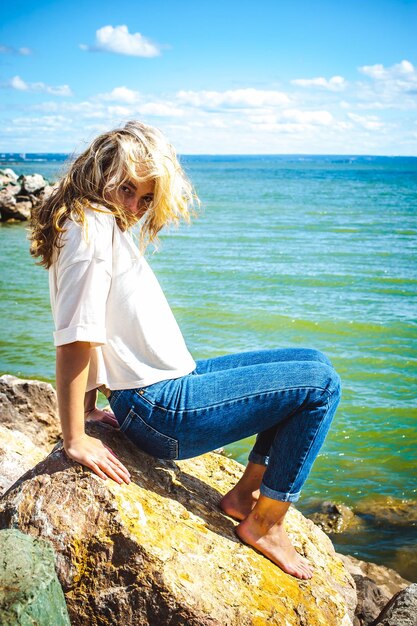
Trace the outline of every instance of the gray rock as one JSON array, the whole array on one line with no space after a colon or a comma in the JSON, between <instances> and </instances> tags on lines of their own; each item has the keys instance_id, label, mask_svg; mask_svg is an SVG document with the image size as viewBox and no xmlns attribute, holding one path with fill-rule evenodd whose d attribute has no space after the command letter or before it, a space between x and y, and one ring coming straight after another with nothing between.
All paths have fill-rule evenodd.
<instances>
[{"instance_id":1,"label":"gray rock","mask_svg":"<svg viewBox=\"0 0 417 626\"><path fill-rule=\"evenodd\" d=\"M40 174L34 174L30 175L21 175L18 179L22 186L22 190L28 194L38 193L48 185L48 181Z\"/></svg>"},{"instance_id":2,"label":"gray rock","mask_svg":"<svg viewBox=\"0 0 417 626\"><path fill-rule=\"evenodd\" d=\"M0 169L0 175L2 175L6 177L11 180L16 182L18 179L18 175L10 168Z\"/></svg>"},{"instance_id":3,"label":"gray rock","mask_svg":"<svg viewBox=\"0 0 417 626\"><path fill-rule=\"evenodd\" d=\"M355 518L354 512L348 507L342 504L338 504L333 502L325 501L321 504L321 510L308 516L320 529L327 533L339 533L345 530L354 522Z\"/></svg>"},{"instance_id":4,"label":"gray rock","mask_svg":"<svg viewBox=\"0 0 417 626\"><path fill-rule=\"evenodd\" d=\"M417 626L417 583L414 583L405 589L397 593L385 607L371 626Z\"/></svg>"},{"instance_id":5,"label":"gray rock","mask_svg":"<svg viewBox=\"0 0 417 626\"><path fill-rule=\"evenodd\" d=\"M15 206L15 212L13 216L15 220L21 221L25 221L30 219L32 207L33 206L31 201L26 199L27 200L18 200Z\"/></svg>"},{"instance_id":6,"label":"gray rock","mask_svg":"<svg viewBox=\"0 0 417 626\"><path fill-rule=\"evenodd\" d=\"M36 624L38 626L70 626L64 595L55 571L55 556L51 545L43 540L34 538L15 529L0 530L0 552L2 559L2 566L0 570L0 623L4 626L27 626Z\"/></svg>"},{"instance_id":7,"label":"gray rock","mask_svg":"<svg viewBox=\"0 0 417 626\"><path fill-rule=\"evenodd\" d=\"M389 599L379 588L374 581L365 576L353 575L356 586L358 601L355 611L353 626L369 626L372 622L380 613L383 608L387 603Z\"/></svg>"},{"instance_id":8,"label":"gray rock","mask_svg":"<svg viewBox=\"0 0 417 626\"><path fill-rule=\"evenodd\" d=\"M56 393L52 386L48 383L35 380L25 380L7 374L0 377L0 423L5 427L22 432L30 438L33 443L49 451L59 438L61 431L57 408Z\"/></svg>"},{"instance_id":9,"label":"gray rock","mask_svg":"<svg viewBox=\"0 0 417 626\"><path fill-rule=\"evenodd\" d=\"M390 600L394 594L406 588L410 585L410 581L405 580L393 569L370 562L361 561L351 556L338 554L346 568L355 580L358 601L355 611L354 626L370 626L378 616Z\"/></svg>"},{"instance_id":10,"label":"gray rock","mask_svg":"<svg viewBox=\"0 0 417 626\"><path fill-rule=\"evenodd\" d=\"M33 467L45 457L47 453L45 450L33 444L29 438L21 432L4 427L0 423L0 497L19 478L26 472Z\"/></svg>"},{"instance_id":11,"label":"gray rock","mask_svg":"<svg viewBox=\"0 0 417 626\"><path fill-rule=\"evenodd\" d=\"M391 568L373 563L360 560L348 555L338 554L350 574L354 577L366 577L373 581L378 587L388 601L394 594L410 585L410 581L403 578L396 571Z\"/></svg>"},{"instance_id":12,"label":"gray rock","mask_svg":"<svg viewBox=\"0 0 417 626\"><path fill-rule=\"evenodd\" d=\"M21 196L19 187L17 191L14 187L8 186L0 190L0 206L1 220L4 221L14 220L21 221L29 220L32 207L32 202L29 201L27 196Z\"/></svg>"},{"instance_id":13,"label":"gray rock","mask_svg":"<svg viewBox=\"0 0 417 626\"><path fill-rule=\"evenodd\" d=\"M14 211L16 203L16 194L12 193L8 186L0 190L0 211L3 213L4 210Z\"/></svg>"}]
</instances>

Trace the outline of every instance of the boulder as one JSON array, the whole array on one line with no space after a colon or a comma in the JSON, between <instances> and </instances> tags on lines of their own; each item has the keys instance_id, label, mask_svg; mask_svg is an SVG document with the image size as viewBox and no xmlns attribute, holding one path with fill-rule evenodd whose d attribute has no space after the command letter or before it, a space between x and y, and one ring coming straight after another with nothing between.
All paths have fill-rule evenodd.
<instances>
[{"instance_id":1,"label":"boulder","mask_svg":"<svg viewBox=\"0 0 417 626\"><path fill-rule=\"evenodd\" d=\"M380 613L382 609L387 603L389 599L385 596L374 582L368 577L354 575L353 577L355 581L358 599L358 603L355 610L355 616L353 622L354 626L369 626Z\"/></svg>"},{"instance_id":2,"label":"boulder","mask_svg":"<svg viewBox=\"0 0 417 626\"><path fill-rule=\"evenodd\" d=\"M25 221L29 219L31 214L32 203L27 196L20 196L20 188L17 188L11 185L9 185L0 190L0 206L1 220L4 221L14 220L21 221Z\"/></svg>"},{"instance_id":3,"label":"boulder","mask_svg":"<svg viewBox=\"0 0 417 626\"><path fill-rule=\"evenodd\" d=\"M369 626L376 618L394 594L408 586L410 582L401 577L397 572L387 567L378 565L370 562L365 562L350 556L339 555L349 572L354 578L356 586L358 601L355 613L354 626Z\"/></svg>"},{"instance_id":4,"label":"boulder","mask_svg":"<svg viewBox=\"0 0 417 626\"><path fill-rule=\"evenodd\" d=\"M18 181L21 185L23 193L24 191L27 195L32 194L37 194L48 185L48 181L40 174L34 174L30 175L23 175L19 176Z\"/></svg>"},{"instance_id":5,"label":"boulder","mask_svg":"<svg viewBox=\"0 0 417 626\"><path fill-rule=\"evenodd\" d=\"M11 196L15 196L19 194L21 190L21 188L19 184L12 180L7 177L0 174L0 189L3 194L6 192Z\"/></svg>"},{"instance_id":6,"label":"boulder","mask_svg":"<svg viewBox=\"0 0 417 626\"><path fill-rule=\"evenodd\" d=\"M7 219L12 219L20 221L24 221L29 220L31 216L31 212L33 205L31 201L27 199L23 200L24 199L18 199L14 208L14 212L7 217Z\"/></svg>"},{"instance_id":7,"label":"boulder","mask_svg":"<svg viewBox=\"0 0 417 626\"><path fill-rule=\"evenodd\" d=\"M371 626L417 626L417 585L416 583L397 593L391 600Z\"/></svg>"},{"instance_id":8,"label":"boulder","mask_svg":"<svg viewBox=\"0 0 417 626\"><path fill-rule=\"evenodd\" d=\"M56 575L54 564L55 559L53 550L50 543L22 533L16 529L0 530L0 552L2 559L2 565L0 569L0 623L4 626L27 626L31 625L44 626L70 626L70 623L63 593Z\"/></svg>"},{"instance_id":9,"label":"boulder","mask_svg":"<svg viewBox=\"0 0 417 626\"><path fill-rule=\"evenodd\" d=\"M355 522L355 515L352 509L345 505L327 501L321 503L320 511L314 513L308 516L310 519L326 533L339 533L345 531L349 526Z\"/></svg>"},{"instance_id":10,"label":"boulder","mask_svg":"<svg viewBox=\"0 0 417 626\"><path fill-rule=\"evenodd\" d=\"M342 560L346 568L352 576L360 576L369 578L376 584L384 595L389 599L399 591L406 588L411 582L402 577L394 570L388 567L380 565L370 562L366 562L355 558L349 555L337 554Z\"/></svg>"},{"instance_id":11,"label":"boulder","mask_svg":"<svg viewBox=\"0 0 417 626\"><path fill-rule=\"evenodd\" d=\"M417 525L417 500L407 500L391 497L393 496L379 496L378 498L368 499L364 499L355 506L355 513L366 515L375 525L386 526L402 526L409 527L413 525Z\"/></svg>"},{"instance_id":12,"label":"boulder","mask_svg":"<svg viewBox=\"0 0 417 626\"><path fill-rule=\"evenodd\" d=\"M1 220L4 221L10 218L9 216L14 214L16 209L15 210L16 204L16 198L14 193L12 193L8 186L0 190L0 208Z\"/></svg>"},{"instance_id":13,"label":"boulder","mask_svg":"<svg viewBox=\"0 0 417 626\"><path fill-rule=\"evenodd\" d=\"M124 625L229 626L256 626L276 624L282 626L351 626L356 600L355 585L327 536L292 506L287 516L287 528L295 547L315 564L315 574L310 581L300 581L288 575L261 554L241 542L235 532L236 521L225 515L218 507L219 500L241 476L244 467L231 459L212 453L181 461L166 461L153 458L138 450L121 432L103 424L87 423L88 434L99 437L131 471L132 483L119 485L110 479L104 481L87 468L69 460L60 442L45 459L16 482L0 500L0 528L14 527L50 542L57 554L56 566L73 626L120 624Z\"/></svg>"},{"instance_id":14,"label":"boulder","mask_svg":"<svg viewBox=\"0 0 417 626\"><path fill-rule=\"evenodd\" d=\"M51 384L35 380L25 380L7 374L0 377L0 423L7 428L19 431L29 437L34 444L49 452L51 448L57 441L61 434L60 424L57 409L56 393Z\"/></svg>"},{"instance_id":15,"label":"boulder","mask_svg":"<svg viewBox=\"0 0 417 626\"><path fill-rule=\"evenodd\" d=\"M8 429L0 424L0 496L21 476L39 462L46 456L47 452L34 444L27 436L18 431Z\"/></svg>"},{"instance_id":16,"label":"boulder","mask_svg":"<svg viewBox=\"0 0 417 626\"><path fill-rule=\"evenodd\" d=\"M8 179L9 180L16 182L18 179L18 175L10 168L5 168L0 170L0 177L4 177Z\"/></svg>"}]
</instances>

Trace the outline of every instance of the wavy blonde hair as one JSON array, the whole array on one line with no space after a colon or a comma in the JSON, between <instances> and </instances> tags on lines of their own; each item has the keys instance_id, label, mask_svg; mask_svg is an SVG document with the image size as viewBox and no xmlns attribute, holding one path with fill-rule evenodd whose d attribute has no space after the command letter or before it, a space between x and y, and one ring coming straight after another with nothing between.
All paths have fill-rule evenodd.
<instances>
[{"instance_id":1,"label":"wavy blonde hair","mask_svg":"<svg viewBox=\"0 0 417 626\"><path fill-rule=\"evenodd\" d=\"M31 254L42 259L37 263L48 269L52 263L55 249L59 252L61 235L65 230L65 220L71 219L86 227L85 207L101 212L93 203L103 206L113 212L120 230L126 230L138 220L123 208L118 199L117 192L121 185L128 183L135 185L151 180L155 181L154 198L143 219L140 234L140 247L142 252L151 241L156 243L158 232L168 223L178 224L181 218L188 222L194 213L194 206L200 202L178 161L174 148L157 128L135 121L128 121L124 127L107 132L94 139L90 146L70 164L69 168L49 197L44 200L38 208L32 211L29 237Z\"/></svg>"}]
</instances>

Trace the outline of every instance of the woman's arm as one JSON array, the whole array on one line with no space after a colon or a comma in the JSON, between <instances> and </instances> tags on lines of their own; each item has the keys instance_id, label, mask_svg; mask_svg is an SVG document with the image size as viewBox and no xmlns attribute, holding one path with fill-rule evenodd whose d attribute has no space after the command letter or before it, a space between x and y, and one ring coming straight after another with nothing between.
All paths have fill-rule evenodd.
<instances>
[{"instance_id":1,"label":"woman's arm","mask_svg":"<svg viewBox=\"0 0 417 626\"><path fill-rule=\"evenodd\" d=\"M120 484L124 481L129 484L129 472L117 458L109 447L105 446L99 439L90 436L85 433L84 420L84 405L90 358L90 342L77 341L72 343L61 345L56 348L56 383L58 406L62 429L64 445L64 449L69 457L92 469L99 476L105 480L108 476Z\"/></svg>"}]
</instances>

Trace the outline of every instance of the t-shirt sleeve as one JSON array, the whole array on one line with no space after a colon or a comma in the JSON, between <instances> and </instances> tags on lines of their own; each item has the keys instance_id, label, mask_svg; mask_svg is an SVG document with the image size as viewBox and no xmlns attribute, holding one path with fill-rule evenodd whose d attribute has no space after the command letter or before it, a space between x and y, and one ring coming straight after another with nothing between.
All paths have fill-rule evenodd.
<instances>
[{"instance_id":1,"label":"t-shirt sleeve","mask_svg":"<svg viewBox=\"0 0 417 626\"><path fill-rule=\"evenodd\" d=\"M63 239L63 246L60 251L57 262L57 288L55 302L55 320L54 345L58 346L78 341L90 342L93 347L106 344L106 305L112 277L112 248L113 216L89 213L87 236L79 224L69 221Z\"/></svg>"}]
</instances>

